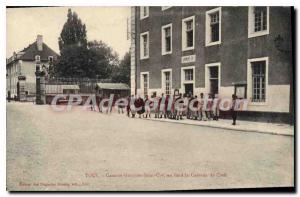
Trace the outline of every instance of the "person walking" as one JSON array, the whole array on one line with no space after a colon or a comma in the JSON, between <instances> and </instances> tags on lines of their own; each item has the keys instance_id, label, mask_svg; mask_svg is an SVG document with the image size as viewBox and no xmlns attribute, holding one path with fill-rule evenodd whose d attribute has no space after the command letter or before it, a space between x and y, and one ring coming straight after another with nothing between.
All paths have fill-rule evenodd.
<instances>
[{"instance_id":1,"label":"person walking","mask_svg":"<svg viewBox=\"0 0 300 197\"><path fill-rule=\"evenodd\" d=\"M233 121L232 125L236 125L237 114L237 110L235 109L236 101L237 98L235 94L233 94L232 97L232 101L231 112Z\"/></svg>"},{"instance_id":2,"label":"person walking","mask_svg":"<svg viewBox=\"0 0 300 197\"><path fill-rule=\"evenodd\" d=\"M139 96L138 97L138 98L135 102L135 106L137 110L138 115L139 113L139 118L141 118L141 116L145 111L144 104L145 104L143 99Z\"/></svg>"},{"instance_id":3,"label":"person walking","mask_svg":"<svg viewBox=\"0 0 300 197\"><path fill-rule=\"evenodd\" d=\"M130 111L132 116L130 117L135 118L136 111L135 102L136 104L136 99L134 95L132 95L130 99L130 104L129 102L130 107Z\"/></svg>"},{"instance_id":4,"label":"person walking","mask_svg":"<svg viewBox=\"0 0 300 197\"><path fill-rule=\"evenodd\" d=\"M163 92L159 102L159 118L163 118L161 117L165 116L165 102L166 100L164 95Z\"/></svg>"},{"instance_id":5,"label":"person walking","mask_svg":"<svg viewBox=\"0 0 300 197\"><path fill-rule=\"evenodd\" d=\"M154 99L155 104L154 115L155 113L155 118L159 118L159 111L161 99L160 97L156 96L156 93Z\"/></svg>"},{"instance_id":6,"label":"person walking","mask_svg":"<svg viewBox=\"0 0 300 197\"><path fill-rule=\"evenodd\" d=\"M192 119L197 120L199 116L198 109L199 101L197 97L197 95L195 95L195 96L192 101L193 101L193 106L192 115Z\"/></svg>"},{"instance_id":7,"label":"person walking","mask_svg":"<svg viewBox=\"0 0 300 197\"><path fill-rule=\"evenodd\" d=\"M213 119L218 121L220 112L219 106L220 102L220 98L219 98L218 94L215 94L213 102Z\"/></svg>"},{"instance_id":8,"label":"person walking","mask_svg":"<svg viewBox=\"0 0 300 197\"><path fill-rule=\"evenodd\" d=\"M204 97L203 93L200 93L200 98L198 103L199 119L200 121L203 120L203 112L204 100L203 96Z\"/></svg>"},{"instance_id":9,"label":"person walking","mask_svg":"<svg viewBox=\"0 0 300 197\"><path fill-rule=\"evenodd\" d=\"M165 111L164 118L169 118L170 110L168 109L169 99L169 95L166 96L165 105Z\"/></svg>"},{"instance_id":10,"label":"person walking","mask_svg":"<svg viewBox=\"0 0 300 197\"><path fill-rule=\"evenodd\" d=\"M148 97L148 95L146 95L145 98L144 102L145 110L145 114L143 116L144 118L148 118L148 115L150 119L151 117L151 101Z\"/></svg>"},{"instance_id":11,"label":"person walking","mask_svg":"<svg viewBox=\"0 0 300 197\"><path fill-rule=\"evenodd\" d=\"M98 99L98 104L99 112L102 113L103 108L103 104L101 102L103 98L101 94Z\"/></svg>"},{"instance_id":12,"label":"person walking","mask_svg":"<svg viewBox=\"0 0 300 197\"><path fill-rule=\"evenodd\" d=\"M126 105L127 116L130 117L130 100L131 100L129 96L127 98L127 107Z\"/></svg>"},{"instance_id":13,"label":"person walking","mask_svg":"<svg viewBox=\"0 0 300 197\"><path fill-rule=\"evenodd\" d=\"M171 105L171 119L176 119L176 114L175 103L176 99L180 96L177 96L174 94L171 100L172 104Z\"/></svg>"},{"instance_id":14,"label":"person walking","mask_svg":"<svg viewBox=\"0 0 300 197\"><path fill-rule=\"evenodd\" d=\"M205 113L207 120L210 120L212 116L212 98L210 93L206 104Z\"/></svg>"},{"instance_id":15,"label":"person walking","mask_svg":"<svg viewBox=\"0 0 300 197\"><path fill-rule=\"evenodd\" d=\"M183 118L182 119L183 114L184 104L184 99L182 97L182 93L180 93L178 99L177 97L175 101L175 105L174 108L175 106L176 116L176 120L180 120L178 119L182 120Z\"/></svg>"}]
</instances>

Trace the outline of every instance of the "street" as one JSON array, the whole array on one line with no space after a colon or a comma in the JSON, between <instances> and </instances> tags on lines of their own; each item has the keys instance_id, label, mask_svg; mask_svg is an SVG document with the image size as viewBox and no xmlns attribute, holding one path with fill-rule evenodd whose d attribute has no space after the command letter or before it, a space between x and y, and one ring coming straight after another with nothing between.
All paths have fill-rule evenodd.
<instances>
[{"instance_id":1,"label":"street","mask_svg":"<svg viewBox=\"0 0 300 197\"><path fill-rule=\"evenodd\" d=\"M148 121L136 118L129 118L125 115L112 114L108 115L76 108L68 112L56 112L48 105L37 106L31 103L20 103L12 102L7 104L7 190L168 190L238 188L294 186L294 137L251 132L245 132L163 122Z\"/></svg>"}]
</instances>

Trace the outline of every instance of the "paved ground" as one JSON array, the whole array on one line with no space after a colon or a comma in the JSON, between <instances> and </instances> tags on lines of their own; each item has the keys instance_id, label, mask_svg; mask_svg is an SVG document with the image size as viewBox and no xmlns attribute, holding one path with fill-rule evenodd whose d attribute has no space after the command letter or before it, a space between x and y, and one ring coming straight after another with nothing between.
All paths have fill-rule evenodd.
<instances>
[{"instance_id":1,"label":"paved ground","mask_svg":"<svg viewBox=\"0 0 300 197\"><path fill-rule=\"evenodd\" d=\"M228 119L220 119L217 121L197 121L188 119L184 119L179 121L177 120L168 119L160 118L162 119L153 118L149 118L145 120L148 120L166 122L174 123L191 125L200 126L210 127L215 128L226 129L245 132L255 132L271 134L278 135L294 136L294 126L287 124L271 123L259 122L247 121L237 120L237 121L236 125L232 125L232 120Z\"/></svg>"},{"instance_id":2,"label":"paved ground","mask_svg":"<svg viewBox=\"0 0 300 197\"><path fill-rule=\"evenodd\" d=\"M230 130L162 122L147 121L140 119L133 119L117 115L108 115L77 109L67 112L55 112L48 106L38 106L31 104L7 103L7 184L8 190L154 190L220 188L294 186L294 136L273 135L261 133L239 132Z\"/></svg>"}]
</instances>

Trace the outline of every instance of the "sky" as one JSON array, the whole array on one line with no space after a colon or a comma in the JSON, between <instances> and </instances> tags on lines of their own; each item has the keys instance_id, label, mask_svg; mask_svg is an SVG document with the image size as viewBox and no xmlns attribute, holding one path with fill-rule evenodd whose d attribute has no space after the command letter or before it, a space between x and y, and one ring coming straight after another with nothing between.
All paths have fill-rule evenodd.
<instances>
[{"instance_id":1,"label":"sky","mask_svg":"<svg viewBox=\"0 0 300 197\"><path fill-rule=\"evenodd\" d=\"M82 22L86 24L88 41L97 40L102 40L115 50L119 55L121 60L125 53L129 51L130 44L130 40L127 40L127 19L130 20L130 7L59 7L37 8L6 8L6 36L7 40L6 51L6 57L9 58L14 52L18 52L35 41L38 34L43 35L43 41L51 48L59 54L58 40L63 26L67 19L67 14L68 8L70 8L77 13Z\"/></svg>"}]
</instances>

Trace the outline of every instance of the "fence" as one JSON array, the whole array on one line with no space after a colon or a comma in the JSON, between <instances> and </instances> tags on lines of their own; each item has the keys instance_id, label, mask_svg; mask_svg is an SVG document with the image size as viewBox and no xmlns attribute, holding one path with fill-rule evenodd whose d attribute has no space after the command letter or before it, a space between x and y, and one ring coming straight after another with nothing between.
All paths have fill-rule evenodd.
<instances>
[{"instance_id":1,"label":"fence","mask_svg":"<svg viewBox=\"0 0 300 197\"><path fill-rule=\"evenodd\" d=\"M95 92L97 82L98 83L108 83L112 81L109 79L99 79L79 78L52 78L47 80L46 81L45 85L46 90L46 94L55 94L70 93L89 94L94 94Z\"/></svg>"}]
</instances>

